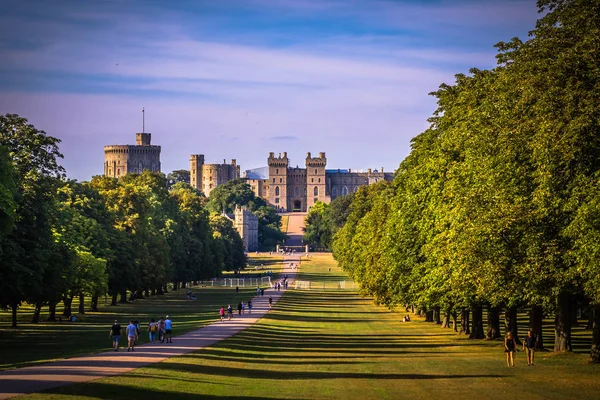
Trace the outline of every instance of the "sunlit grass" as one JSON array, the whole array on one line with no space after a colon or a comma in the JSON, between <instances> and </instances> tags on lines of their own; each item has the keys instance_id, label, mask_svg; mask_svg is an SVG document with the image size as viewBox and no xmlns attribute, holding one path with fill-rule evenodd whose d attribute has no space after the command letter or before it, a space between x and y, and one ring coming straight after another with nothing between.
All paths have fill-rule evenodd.
<instances>
[{"instance_id":1,"label":"sunlit grass","mask_svg":"<svg viewBox=\"0 0 600 400\"><path fill-rule=\"evenodd\" d=\"M124 375L58 389L28 397L45 399L90 398L122 399L143 398L194 399L201 398L254 399L282 398L289 399L427 399L442 397L470 399L475 398L504 399L509 398L546 399L598 399L600 392L599 366L585 364L586 355L539 353L535 367L527 367L522 353L518 353L515 368L506 368L501 341L472 341L417 317L410 323L400 323L400 314L373 305L369 299L361 298L353 290L334 290L288 291L267 316L245 331L212 347L181 357L176 357ZM324 279L338 280L344 275L333 263L329 255L316 255L303 264L299 280L320 276Z\"/></svg>"}]
</instances>

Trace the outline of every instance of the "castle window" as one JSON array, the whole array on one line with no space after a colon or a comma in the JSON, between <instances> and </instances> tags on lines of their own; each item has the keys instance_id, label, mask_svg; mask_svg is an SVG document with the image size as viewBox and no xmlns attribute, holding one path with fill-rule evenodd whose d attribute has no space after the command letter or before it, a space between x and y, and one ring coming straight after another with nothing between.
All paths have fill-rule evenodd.
<instances>
[{"instance_id":1,"label":"castle window","mask_svg":"<svg viewBox=\"0 0 600 400\"><path fill-rule=\"evenodd\" d=\"M278 204L279 202L279 198L275 198L275 203Z\"/></svg>"},{"instance_id":2,"label":"castle window","mask_svg":"<svg viewBox=\"0 0 600 400\"><path fill-rule=\"evenodd\" d=\"M337 189L338 188L334 187L332 189L332 194L334 197L337 196Z\"/></svg>"},{"instance_id":3,"label":"castle window","mask_svg":"<svg viewBox=\"0 0 600 400\"><path fill-rule=\"evenodd\" d=\"M358 187L357 185L354 189L354 192L357 192L358 188Z\"/></svg>"},{"instance_id":4,"label":"castle window","mask_svg":"<svg viewBox=\"0 0 600 400\"><path fill-rule=\"evenodd\" d=\"M298 196L300 195L300 189L299 187L295 187L295 195Z\"/></svg>"},{"instance_id":5,"label":"castle window","mask_svg":"<svg viewBox=\"0 0 600 400\"><path fill-rule=\"evenodd\" d=\"M117 169L117 177L120 176L120 169L121 168Z\"/></svg>"},{"instance_id":6,"label":"castle window","mask_svg":"<svg viewBox=\"0 0 600 400\"><path fill-rule=\"evenodd\" d=\"M311 183L314 183L314 178L311 178Z\"/></svg>"},{"instance_id":7,"label":"castle window","mask_svg":"<svg viewBox=\"0 0 600 400\"><path fill-rule=\"evenodd\" d=\"M280 177L279 182L282 183L282 178L281 179Z\"/></svg>"},{"instance_id":8,"label":"castle window","mask_svg":"<svg viewBox=\"0 0 600 400\"><path fill-rule=\"evenodd\" d=\"M304 196L308 195L307 194L307 189L305 186L304 191Z\"/></svg>"},{"instance_id":9,"label":"castle window","mask_svg":"<svg viewBox=\"0 0 600 400\"><path fill-rule=\"evenodd\" d=\"M277 186L275 189L275 195L278 196L280 195L280 188Z\"/></svg>"},{"instance_id":10,"label":"castle window","mask_svg":"<svg viewBox=\"0 0 600 400\"><path fill-rule=\"evenodd\" d=\"M316 170L315 168L315 174L319 173L318 172L317 168Z\"/></svg>"},{"instance_id":11,"label":"castle window","mask_svg":"<svg viewBox=\"0 0 600 400\"><path fill-rule=\"evenodd\" d=\"M273 183L275 183L275 178L273 178Z\"/></svg>"},{"instance_id":12,"label":"castle window","mask_svg":"<svg viewBox=\"0 0 600 400\"><path fill-rule=\"evenodd\" d=\"M280 174L279 173L279 171L277 168L276 170L276 175Z\"/></svg>"},{"instance_id":13,"label":"castle window","mask_svg":"<svg viewBox=\"0 0 600 400\"><path fill-rule=\"evenodd\" d=\"M316 185L314 188L314 196L318 196L318 188Z\"/></svg>"},{"instance_id":14,"label":"castle window","mask_svg":"<svg viewBox=\"0 0 600 400\"><path fill-rule=\"evenodd\" d=\"M345 185L342 190L342 196L344 196L348 195L348 189Z\"/></svg>"},{"instance_id":15,"label":"castle window","mask_svg":"<svg viewBox=\"0 0 600 400\"><path fill-rule=\"evenodd\" d=\"M318 180L319 184L321 181L321 179L319 177Z\"/></svg>"}]
</instances>

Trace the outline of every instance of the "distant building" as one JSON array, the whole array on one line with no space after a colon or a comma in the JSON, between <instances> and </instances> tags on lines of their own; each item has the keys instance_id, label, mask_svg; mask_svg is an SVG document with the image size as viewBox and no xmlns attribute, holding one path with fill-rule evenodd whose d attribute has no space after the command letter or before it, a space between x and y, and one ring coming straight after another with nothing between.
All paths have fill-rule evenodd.
<instances>
[{"instance_id":1,"label":"distant building","mask_svg":"<svg viewBox=\"0 0 600 400\"><path fill-rule=\"evenodd\" d=\"M146 170L154 172L161 172L161 167L160 160L161 146L151 145L151 133L136 133L136 145L114 145L104 146L105 159L104 166L104 175L111 177L118 178L127 174L134 173L138 174Z\"/></svg>"},{"instance_id":2,"label":"distant building","mask_svg":"<svg viewBox=\"0 0 600 400\"><path fill-rule=\"evenodd\" d=\"M190 185L199 190L207 197L209 196L211 191L218 186L240 177L240 167L236 164L236 160L232 159L230 164L227 164L224 159L222 164L204 164L204 155L190 155Z\"/></svg>"},{"instance_id":3,"label":"distant building","mask_svg":"<svg viewBox=\"0 0 600 400\"><path fill-rule=\"evenodd\" d=\"M245 207L236 207L233 215L223 214L233 222L234 227L239 234L244 244L245 251L255 251L259 249L258 236L258 217Z\"/></svg>"},{"instance_id":4,"label":"distant building","mask_svg":"<svg viewBox=\"0 0 600 400\"><path fill-rule=\"evenodd\" d=\"M336 197L355 192L359 187L376 183L382 181L392 181L395 174L386 172L369 169L365 172L353 171L349 169L326 169L327 161L325 153L321 152L318 157L313 157L308 152L305 161L305 168L290 168L287 153L279 154L276 158L271 151L268 158L268 166L245 171L244 176L256 195L266 200L270 204L282 211L299 211L306 212L318 201L328 203Z\"/></svg>"}]
</instances>

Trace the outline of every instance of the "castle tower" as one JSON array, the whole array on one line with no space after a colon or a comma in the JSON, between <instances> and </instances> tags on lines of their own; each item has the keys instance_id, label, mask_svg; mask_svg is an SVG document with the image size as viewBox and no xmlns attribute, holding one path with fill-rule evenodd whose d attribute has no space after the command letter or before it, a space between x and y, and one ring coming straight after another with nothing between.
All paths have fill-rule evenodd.
<instances>
[{"instance_id":1,"label":"castle tower","mask_svg":"<svg viewBox=\"0 0 600 400\"><path fill-rule=\"evenodd\" d=\"M320 152L318 157L311 157L311 153L307 153L305 162L306 168L306 181L307 205L306 209L307 211L318 201L329 203L329 197L326 191L326 168L327 160L324 152Z\"/></svg>"},{"instance_id":2,"label":"castle tower","mask_svg":"<svg viewBox=\"0 0 600 400\"><path fill-rule=\"evenodd\" d=\"M151 145L151 133L136 133L136 145L110 145L104 147L105 158L104 167L104 175L111 177L118 178L130 173L140 174L145 170L149 170L153 172L160 172L161 168L160 160L161 146Z\"/></svg>"},{"instance_id":3,"label":"castle tower","mask_svg":"<svg viewBox=\"0 0 600 400\"><path fill-rule=\"evenodd\" d=\"M202 191L202 173L204 162L204 155L199 154L195 155L190 155L190 185L200 191Z\"/></svg>"},{"instance_id":4,"label":"castle tower","mask_svg":"<svg viewBox=\"0 0 600 400\"><path fill-rule=\"evenodd\" d=\"M282 157L281 152L276 159L273 152L271 152L268 159L269 179L269 192L268 203L279 209L289 210L290 208L288 204L287 185L288 178L287 173L289 161L286 152L284 152Z\"/></svg>"}]
</instances>

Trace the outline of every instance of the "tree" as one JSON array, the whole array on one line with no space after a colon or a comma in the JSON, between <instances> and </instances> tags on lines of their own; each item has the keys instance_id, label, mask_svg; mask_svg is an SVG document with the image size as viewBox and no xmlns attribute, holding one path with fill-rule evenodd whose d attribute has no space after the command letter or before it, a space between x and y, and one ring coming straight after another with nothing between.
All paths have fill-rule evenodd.
<instances>
[{"instance_id":1,"label":"tree","mask_svg":"<svg viewBox=\"0 0 600 400\"><path fill-rule=\"evenodd\" d=\"M167 181L168 189L171 189L175 184L180 183L190 184L190 171L188 170L175 170L173 171L167 175Z\"/></svg>"}]
</instances>

